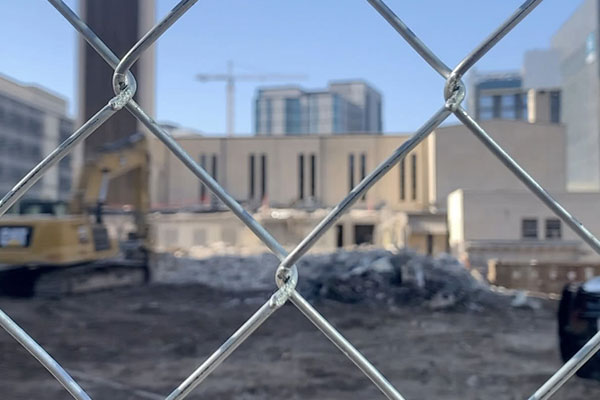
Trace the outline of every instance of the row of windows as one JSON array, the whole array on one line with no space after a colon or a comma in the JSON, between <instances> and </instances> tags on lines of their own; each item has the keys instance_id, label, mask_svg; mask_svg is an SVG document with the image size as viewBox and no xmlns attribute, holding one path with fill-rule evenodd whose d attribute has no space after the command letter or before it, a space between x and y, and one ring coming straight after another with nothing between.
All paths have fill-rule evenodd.
<instances>
[{"instance_id":1,"label":"row of windows","mask_svg":"<svg viewBox=\"0 0 600 400\"><path fill-rule=\"evenodd\" d=\"M521 232L522 238L527 239L538 239L538 218L524 218L521 223ZM545 231L544 231L546 239L561 239L562 235L561 228L561 220L554 218L549 218L545 220Z\"/></svg>"},{"instance_id":2,"label":"row of windows","mask_svg":"<svg viewBox=\"0 0 600 400\"><path fill-rule=\"evenodd\" d=\"M522 120L527 118L527 93L515 93L517 94L495 95L482 95L479 99L479 103L477 109L477 113L478 119L483 120L497 119L499 118L503 119Z\"/></svg>"},{"instance_id":3,"label":"row of windows","mask_svg":"<svg viewBox=\"0 0 600 400\"><path fill-rule=\"evenodd\" d=\"M29 168L18 167L12 166L9 167L5 165L0 165L0 179L9 181L13 184L17 182L23 178L30 170Z\"/></svg>"},{"instance_id":4,"label":"row of windows","mask_svg":"<svg viewBox=\"0 0 600 400\"><path fill-rule=\"evenodd\" d=\"M71 172L71 168L72 154L67 154L63 159L59 161L58 167L61 174L66 174L70 176Z\"/></svg>"},{"instance_id":5,"label":"row of windows","mask_svg":"<svg viewBox=\"0 0 600 400\"><path fill-rule=\"evenodd\" d=\"M0 154L6 155L17 156L21 159L39 161L42 155L41 147L39 141L34 142L21 140L21 138L15 138L7 136L0 136Z\"/></svg>"},{"instance_id":6,"label":"row of windows","mask_svg":"<svg viewBox=\"0 0 600 400\"><path fill-rule=\"evenodd\" d=\"M355 154L349 154L348 159L348 185L349 191L352 191L356 184L361 181L366 177L367 166L366 165L366 153L361 153L359 157L360 163L360 180L355 181ZM410 191L411 195L410 199L414 201L417 200L418 186L417 174L418 170L417 159L417 154L411 154L408 159L410 164ZM406 159L402 159L399 165L399 201L405 201L408 199L407 190L407 182ZM365 201L365 195L361 198Z\"/></svg>"},{"instance_id":7,"label":"row of windows","mask_svg":"<svg viewBox=\"0 0 600 400\"><path fill-rule=\"evenodd\" d=\"M380 130L369 126L371 114L376 111L377 125L381 127L381 106L380 102L368 101L364 107L359 106L348 101L338 94L330 94L324 101L312 96L308 96L308 102L304 102L302 98L297 97L279 98L274 99L268 98L257 98L255 102L255 128L257 133L269 134L273 133L273 125L283 124L281 128L287 134L318 133L322 130L330 132L351 132L374 131ZM273 102L277 103L277 107L273 107Z\"/></svg>"},{"instance_id":8,"label":"row of windows","mask_svg":"<svg viewBox=\"0 0 600 400\"><path fill-rule=\"evenodd\" d=\"M60 120L59 133L59 137L61 142L68 138L70 136L71 136L74 130L74 126L72 121L67 119L62 119Z\"/></svg>"},{"instance_id":9,"label":"row of windows","mask_svg":"<svg viewBox=\"0 0 600 400\"><path fill-rule=\"evenodd\" d=\"M500 119L523 120L527 119L528 106L526 93L515 93L517 94L494 95L483 95L479 97L477 108L477 118L481 120ZM560 91L549 91L549 110L550 122L555 123L560 123L560 110L561 100Z\"/></svg>"},{"instance_id":10,"label":"row of windows","mask_svg":"<svg viewBox=\"0 0 600 400\"><path fill-rule=\"evenodd\" d=\"M9 112L1 108L0 109L0 125L10 128L23 134L38 137L42 135L42 122L40 116L26 116L16 112Z\"/></svg>"}]
</instances>

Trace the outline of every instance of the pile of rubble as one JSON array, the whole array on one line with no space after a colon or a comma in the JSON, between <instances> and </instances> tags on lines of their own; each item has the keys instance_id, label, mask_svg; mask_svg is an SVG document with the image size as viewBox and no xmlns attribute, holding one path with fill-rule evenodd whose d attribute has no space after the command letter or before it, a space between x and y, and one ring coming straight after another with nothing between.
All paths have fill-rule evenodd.
<instances>
[{"instance_id":1,"label":"pile of rubble","mask_svg":"<svg viewBox=\"0 0 600 400\"><path fill-rule=\"evenodd\" d=\"M302 295L312 301L328 299L346 303L367 303L393 305L425 305L433 309L444 309L456 307L466 307L470 309L478 309L495 304L498 296L490 291L486 284L474 278L466 268L455 259L447 255L434 258L407 251L393 253L383 250L356 250L305 256L298 262L299 282L297 288ZM239 291L275 289L274 276L279 261L274 255L264 254L257 256L219 256L201 260L175 257L170 255L158 255L153 267L153 280L157 282L179 284L200 283L227 290Z\"/></svg>"}]
</instances>

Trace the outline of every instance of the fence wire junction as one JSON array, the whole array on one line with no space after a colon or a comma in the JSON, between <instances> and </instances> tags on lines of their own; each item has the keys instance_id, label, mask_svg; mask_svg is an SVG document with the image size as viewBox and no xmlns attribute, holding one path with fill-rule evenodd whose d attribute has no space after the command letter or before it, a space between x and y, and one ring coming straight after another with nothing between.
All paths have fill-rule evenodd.
<instances>
[{"instance_id":1,"label":"fence wire junction","mask_svg":"<svg viewBox=\"0 0 600 400\"><path fill-rule=\"evenodd\" d=\"M443 105L405 142L367 176L289 253L230 195L162 128L133 100L137 87L135 79L129 70L145 50L157 41L160 36L195 4L198 0L182 0L157 24L136 43L121 60L100 39L62 0L48 0L91 46L114 70L112 83L115 94L101 109L37 165L0 200L0 217L6 213L44 174L118 111L125 109L140 121L214 193L280 260L275 279L278 289L241 327L164 399L169 400L183 399L202 382L264 322L289 300L343 353L365 374L388 399L403 400L403 396L386 378L309 303L295 289L298 279L297 262L334 223L345 212L372 186L444 121L453 114L520 180L595 251L600 254L600 241L580 222L554 199L518 164L500 147L461 105L465 95L464 74L535 8L542 0L526 0L513 14L452 69L441 61L382 0L366 0L445 81ZM61 365L55 360L4 312L0 310L0 325L47 369L76 400L88 400L92 399ZM532 395L529 400L548 399L588 360L600 349L600 331Z\"/></svg>"}]
</instances>

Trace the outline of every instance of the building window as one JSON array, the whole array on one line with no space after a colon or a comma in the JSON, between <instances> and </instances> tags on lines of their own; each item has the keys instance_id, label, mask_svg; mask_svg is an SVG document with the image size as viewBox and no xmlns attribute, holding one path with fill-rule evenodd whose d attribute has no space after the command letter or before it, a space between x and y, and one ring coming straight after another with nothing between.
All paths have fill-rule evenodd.
<instances>
[{"instance_id":1,"label":"building window","mask_svg":"<svg viewBox=\"0 0 600 400\"><path fill-rule=\"evenodd\" d=\"M427 255L433 255L433 235L431 234L427 234L426 239Z\"/></svg>"},{"instance_id":2,"label":"building window","mask_svg":"<svg viewBox=\"0 0 600 400\"><path fill-rule=\"evenodd\" d=\"M300 99L296 98L289 98L285 100L285 128L287 134L297 134L301 133L302 121L302 115L301 110Z\"/></svg>"},{"instance_id":3,"label":"building window","mask_svg":"<svg viewBox=\"0 0 600 400\"><path fill-rule=\"evenodd\" d=\"M200 199L203 204L206 200L206 188L205 184L200 181ZM206 155L201 153L200 158L200 166L204 169L206 169Z\"/></svg>"},{"instance_id":4,"label":"building window","mask_svg":"<svg viewBox=\"0 0 600 400\"><path fill-rule=\"evenodd\" d=\"M519 93L514 95L515 97L515 103L516 119L522 120L526 120L528 118L527 101L527 94L525 93Z\"/></svg>"},{"instance_id":5,"label":"building window","mask_svg":"<svg viewBox=\"0 0 600 400\"><path fill-rule=\"evenodd\" d=\"M538 237L538 223L537 219L531 218L527 218L522 220L522 224L521 228L522 234L522 238L527 239L537 239Z\"/></svg>"},{"instance_id":6,"label":"building window","mask_svg":"<svg viewBox=\"0 0 600 400\"><path fill-rule=\"evenodd\" d=\"M299 154L298 159L298 185L299 183L298 190L298 196L300 200L304 199L304 156L303 154Z\"/></svg>"},{"instance_id":7,"label":"building window","mask_svg":"<svg viewBox=\"0 0 600 400\"><path fill-rule=\"evenodd\" d=\"M545 224L545 238L548 239L561 239L562 235L561 234L561 222L559 219L553 218L549 218L551 219L546 219Z\"/></svg>"},{"instance_id":8,"label":"building window","mask_svg":"<svg viewBox=\"0 0 600 400\"><path fill-rule=\"evenodd\" d=\"M310 184L310 193L311 197L315 198L316 196L316 156L317 155L313 154L310 157L310 175L311 179Z\"/></svg>"},{"instance_id":9,"label":"building window","mask_svg":"<svg viewBox=\"0 0 600 400\"><path fill-rule=\"evenodd\" d=\"M319 111L319 107L318 98L315 96L309 96L308 101L308 133L319 133L319 117L320 119Z\"/></svg>"},{"instance_id":10,"label":"building window","mask_svg":"<svg viewBox=\"0 0 600 400\"><path fill-rule=\"evenodd\" d=\"M342 114L342 107L341 100L338 95L334 94L332 97L332 108L333 132L338 133L343 131L341 118Z\"/></svg>"},{"instance_id":11,"label":"building window","mask_svg":"<svg viewBox=\"0 0 600 400\"><path fill-rule=\"evenodd\" d=\"M211 173L212 177L216 182L218 180L218 176L217 165L218 167L217 159L217 155L213 153L212 158L211 168L212 174ZM217 197L213 195L211 197L211 203L214 207L217 201Z\"/></svg>"},{"instance_id":12,"label":"building window","mask_svg":"<svg viewBox=\"0 0 600 400\"><path fill-rule=\"evenodd\" d=\"M481 109L486 108L492 108L493 106L493 97L491 96L480 96L479 105L479 106Z\"/></svg>"},{"instance_id":13,"label":"building window","mask_svg":"<svg viewBox=\"0 0 600 400\"><path fill-rule=\"evenodd\" d=\"M256 98L254 106L255 106L254 113L254 125L255 133L257 134L262 133L261 122L261 105L260 98Z\"/></svg>"},{"instance_id":14,"label":"building window","mask_svg":"<svg viewBox=\"0 0 600 400\"><path fill-rule=\"evenodd\" d=\"M500 95L494 95L493 98L493 119L500 118L502 106L502 96Z\"/></svg>"},{"instance_id":15,"label":"building window","mask_svg":"<svg viewBox=\"0 0 600 400\"><path fill-rule=\"evenodd\" d=\"M268 135L272 134L273 116L272 107L272 103L271 99L267 99L265 100L266 108L266 131L267 135Z\"/></svg>"},{"instance_id":16,"label":"building window","mask_svg":"<svg viewBox=\"0 0 600 400\"><path fill-rule=\"evenodd\" d=\"M212 156L212 176L214 180L216 180L218 179L217 170L217 156L218 155L214 154Z\"/></svg>"},{"instance_id":17,"label":"building window","mask_svg":"<svg viewBox=\"0 0 600 400\"><path fill-rule=\"evenodd\" d=\"M528 97L527 93L521 93L520 96L520 105L522 112L522 119L527 119L528 117Z\"/></svg>"},{"instance_id":18,"label":"building window","mask_svg":"<svg viewBox=\"0 0 600 400\"><path fill-rule=\"evenodd\" d=\"M354 187L354 154L350 154L349 157L348 167L349 181L348 180L349 186L349 192L350 190L351 192Z\"/></svg>"},{"instance_id":19,"label":"building window","mask_svg":"<svg viewBox=\"0 0 600 400\"><path fill-rule=\"evenodd\" d=\"M559 123L560 121L560 91L551 91L550 94L550 122L555 123Z\"/></svg>"},{"instance_id":20,"label":"building window","mask_svg":"<svg viewBox=\"0 0 600 400\"><path fill-rule=\"evenodd\" d=\"M344 246L344 238L343 234L344 232L343 225L339 224L340 225L336 225L336 243L338 248L340 248Z\"/></svg>"},{"instance_id":21,"label":"building window","mask_svg":"<svg viewBox=\"0 0 600 400\"><path fill-rule=\"evenodd\" d=\"M501 118L504 119L513 120L517 119L516 109L514 107L512 108L502 108L501 113Z\"/></svg>"},{"instance_id":22,"label":"building window","mask_svg":"<svg viewBox=\"0 0 600 400\"><path fill-rule=\"evenodd\" d=\"M366 154L364 153L363 152L360 156L360 177L361 181L365 179L366 175ZM366 198L366 193L362 196L362 200L365 200Z\"/></svg>"},{"instance_id":23,"label":"building window","mask_svg":"<svg viewBox=\"0 0 600 400\"><path fill-rule=\"evenodd\" d=\"M412 200L416 200L417 198L417 157L414 153L411 157L411 162L412 194Z\"/></svg>"},{"instance_id":24,"label":"building window","mask_svg":"<svg viewBox=\"0 0 600 400\"><path fill-rule=\"evenodd\" d=\"M356 245L365 244L374 244L374 225L366 225L358 224L354 226L354 241Z\"/></svg>"},{"instance_id":25,"label":"building window","mask_svg":"<svg viewBox=\"0 0 600 400\"><path fill-rule=\"evenodd\" d=\"M400 161L399 168L399 192L400 200L403 201L406 199L405 175L405 160L404 158Z\"/></svg>"},{"instance_id":26,"label":"building window","mask_svg":"<svg viewBox=\"0 0 600 400\"><path fill-rule=\"evenodd\" d=\"M249 158L249 199L254 199L255 197L255 155L250 153Z\"/></svg>"},{"instance_id":27,"label":"building window","mask_svg":"<svg viewBox=\"0 0 600 400\"><path fill-rule=\"evenodd\" d=\"M267 195L267 164L266 155L262 153L261 158L261 200L265 200L265 199Z\"/></svg>"},{"instance_id":28,"label":"building window","mask_svg":"<svg viewBox=\"0 0 600 400\"><path fill-rule=\"evenodd\" d=\"M493 119L493 110L491 109L481 109L479 113L479 119L483 121Z\"/></svg>"},{"instance_id":29,"label":"building window","mask_svg":"<svg viewBox=\"0 0 600 400\"><path fill-rule=\"evenodd\" d=\"M493 111L494 101L493 96L485 95L481 95L479 99L477 106L477 118L481 120L488 120L493 118Z\"/></svg>"},{"instance_id":30,"label":"building window","mask_svg":"<svg viewBox=\"0 0 600 400\"><path fill-rule=\"evenodd\" d=\"M501 107L501 119L509 119L513 120L518 118L517 95L513 94L508 94L510 95L505 95L501 97L502 104Z\"/></svg>"}]
</instances>

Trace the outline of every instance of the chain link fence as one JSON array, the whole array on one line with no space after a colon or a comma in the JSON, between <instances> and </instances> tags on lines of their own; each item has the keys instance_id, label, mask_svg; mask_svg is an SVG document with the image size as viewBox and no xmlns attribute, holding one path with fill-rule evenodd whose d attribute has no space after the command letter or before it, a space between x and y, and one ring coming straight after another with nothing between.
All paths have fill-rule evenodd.
<instances>
[{"instance_id":1,"label":"chain link fence","mask_svg":"<svg viewBox=\"0 0 600 400\"><path fill-rule=\"evenodd\" d=\"M388 158L380 164L366 177L289 253L237 202L199 165L133 100L136 89L135 77L128 71L145 50L158 40L160 36L195 4L197 0L182 0L119 60L94 32L61 0L48 0L85 39L92 48L114 69L113 82L115 96L92 117L26 175L0 202L0 216L6 213L43 175L48 169L57 163L117 112L125 109L140 121L171 151L245 224L260 238L281 261L275 277L278 289L243 325L186 379L167 396L167 400L183 399L202 382L263 323L286 302L291 302L343 353L368 377L387 398L399 400L404 399L398 390L310 304L295 289L298 279L297 262L334 223L345 212L373 185L445 120L453 114L512 172L544 203L599 254L600 242L572 215L555 200L494 141L462 106L466 88L461 79L467 71L533 10L543 0L529 0L523 3L506 21L484 40L453 69L444 64L407 26L382 0L366 0L445 81L444 102L438 111ZM89 400L89 396L60 364L56 361L21 328L0 310L0 325L26 349L54 376L76 400ZM532 395L529 400L548 399L588 360L600 349L600 331Z\"/></svg>"}]
</instances>

